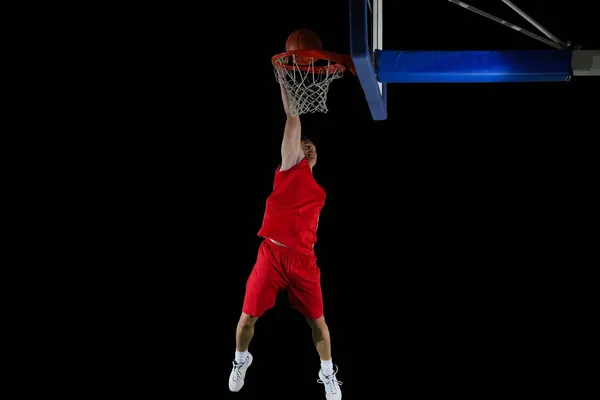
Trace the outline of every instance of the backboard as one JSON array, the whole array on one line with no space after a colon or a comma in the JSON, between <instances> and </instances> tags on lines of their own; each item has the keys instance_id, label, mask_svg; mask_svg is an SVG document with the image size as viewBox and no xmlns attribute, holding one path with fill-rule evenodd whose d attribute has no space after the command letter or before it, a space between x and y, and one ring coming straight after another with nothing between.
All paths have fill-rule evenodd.
<instances>
[{"instance_id":1,"label":"backboard","mask_svg":"<svg viewBox=\"0 0 600 400\"><path fill-rule=\"evenodd\" d=\"M382 0L350 0L350 42L351 55L358 78L362 87L369 107L374 120L385 120L387 116L387 84L379 80L376 73L376 51L381 50L383 45L383 17Z\"/></svg>"}]
</instances>

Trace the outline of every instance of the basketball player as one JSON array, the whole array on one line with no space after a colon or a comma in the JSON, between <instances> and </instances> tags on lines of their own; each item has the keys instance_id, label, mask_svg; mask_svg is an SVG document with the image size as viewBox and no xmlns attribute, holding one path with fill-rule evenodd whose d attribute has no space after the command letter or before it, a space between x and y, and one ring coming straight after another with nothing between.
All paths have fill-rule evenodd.
<instances>
[{"instance_id":1,"label":"basketball player","mask_svg":"<svg viewBox=\"0 0 600 400\"><path fill-rule=\"evenodd\" d=\"M290 116L287 93L282 85L281 91L284 108L287 116L281 149L282 161L275 174L272 192L267 200L262 226L257 235L264 238L259 248L256 263L247 281L242 313L237 326L235 358L229 380L230 391L237 392L243 387L246 373L253 360L248 348L254 332L254 326L258 318L275 305L276 297L279 290L287 289L291 305L305 316L312 330L312 338L321 361L317 382L324 384L326 400L341 400L340 386L333 366L329 331L323 315L323 305L320 282L320 270L316 262L314 247L320 211L324 205L326 194L313 178L312 171L317 161L316 147L309 139L301 137L301 123L299 117Z\"/></svg>"}]
</instances>

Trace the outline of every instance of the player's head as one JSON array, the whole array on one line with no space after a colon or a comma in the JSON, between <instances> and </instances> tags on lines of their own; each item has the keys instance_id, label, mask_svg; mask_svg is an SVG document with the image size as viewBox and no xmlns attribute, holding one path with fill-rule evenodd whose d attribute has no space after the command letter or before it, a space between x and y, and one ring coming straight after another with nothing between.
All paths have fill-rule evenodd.
<instances>
[{"instance_id":1,"label":"player's head","mask_svg":"<svg viewBox=\"0 0 600 400\"><path fill-rule=\"evenodd\" d=\"M316 147L312 141L307 137L306 136L302 136L301 142L301 146L305 156L311 168L313 168L317 161L317 154Z\"/></svg>"}]
</instances>

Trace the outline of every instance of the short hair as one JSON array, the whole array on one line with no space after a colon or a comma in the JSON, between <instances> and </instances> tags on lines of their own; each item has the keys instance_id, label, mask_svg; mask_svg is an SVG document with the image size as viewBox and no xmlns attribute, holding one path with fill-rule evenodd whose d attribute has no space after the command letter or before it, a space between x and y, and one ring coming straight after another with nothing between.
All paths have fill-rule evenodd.
<instances>
[{"instance_id":1,"label":"short hair","mask_svg":"<svg viewBox=\"0 0 600 400\"><path fill-rule=\"evenodd\" d=\"M307 141L313 143L314 143L308 136L304 135L301 136L301 141Z\"/></svg>"}]
</instances>

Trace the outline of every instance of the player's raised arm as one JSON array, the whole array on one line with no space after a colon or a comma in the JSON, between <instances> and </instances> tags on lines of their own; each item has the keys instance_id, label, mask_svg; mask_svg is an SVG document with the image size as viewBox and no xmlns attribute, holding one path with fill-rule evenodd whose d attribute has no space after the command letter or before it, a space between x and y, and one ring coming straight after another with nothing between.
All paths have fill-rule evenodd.
<instances>
[{"instance_id":1,"label":"player's raised arm","mask_svg":"<svg viewBox=\"0 0 600 400\"><path fill-rule=\"evenodd\" d=\"M289 102L287 93L283 85L280 85L283 105L287 116L282 143L281 152L282 160L280 170L281 171L287 170L297 164L303 158L303 152L301 148L301 124L299 116L291 116L289 110Z\"/></svg>"}]
</instances>

